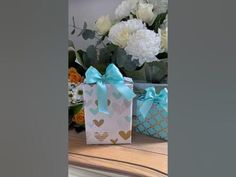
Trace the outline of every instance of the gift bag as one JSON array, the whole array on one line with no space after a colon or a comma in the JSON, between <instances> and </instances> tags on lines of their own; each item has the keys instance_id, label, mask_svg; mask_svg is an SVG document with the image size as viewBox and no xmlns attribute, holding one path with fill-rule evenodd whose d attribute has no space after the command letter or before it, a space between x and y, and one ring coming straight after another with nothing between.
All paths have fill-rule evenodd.
<instances>
[{"instance_id":1,"label":"gift bag","mask_svg":"<svg viewBox=\"0 0 236 177\"><path fill-rule=\"evenodd\" d=\"M105 75L101 75L95 68L91 67L86 71L86 78L83 87L84 108L85 116L85 120L86 140L87 144L122 144L131 143L132 121L132 100L135 95L133 91L133 84L132 79L123 77L119 70L114 64L111 64L107 67Z\"/></svg>"},{"instance_id":2,"label":"gift bag","mask_svg":"<svg viewBox=\"0 0 236 177\"><path fill-rule=\"evenodd\" d=\"M136 131L142 134L157 138L163 139L164 140L168 140L168 92L167 88L162 89L159 94L156 94L155 88L154 87L150 87L144 90L147 92L145 94L140 96L137 100L137 104L136 117L134 121L134 123Z\"/></svg>"}]
</instances>

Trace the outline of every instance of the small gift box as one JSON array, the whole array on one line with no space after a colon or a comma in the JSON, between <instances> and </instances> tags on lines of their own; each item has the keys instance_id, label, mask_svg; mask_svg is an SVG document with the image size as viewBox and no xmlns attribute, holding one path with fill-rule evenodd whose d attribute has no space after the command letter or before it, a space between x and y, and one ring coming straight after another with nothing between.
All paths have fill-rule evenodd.
<instances>
[{"instance_id":1,"label":"small gift box","mask_svg":"<svg viewBox=\"0 0 236 177\"><path fill-rule=\"evenodd\" d=\"M110 64L107 68L105 74L101 75L94 67L90 67L85 73L86 77L83 87L84 108L85 116L85 120L86 140L87 144L122 144L131 143L132 121L132 100L135 96L133 89L133 84L132 79L123 77L119 70L114 64Z\"/></svg>"},{"instance_id":2,"label":"small gift box","mask_svg":"<svg viewBox=\"0 0 236 177\"><path fill-rule=\"evenodd\" d=\"M168 140L168 92L167 88L162 89L159 94L156 94L155 88L154 87L150 87L145 89L146 93L142 95L137 99L137 103L136 118L134 122L135 123L136 131L142 134L165 140Z\"/></svg>"}]
</instances>

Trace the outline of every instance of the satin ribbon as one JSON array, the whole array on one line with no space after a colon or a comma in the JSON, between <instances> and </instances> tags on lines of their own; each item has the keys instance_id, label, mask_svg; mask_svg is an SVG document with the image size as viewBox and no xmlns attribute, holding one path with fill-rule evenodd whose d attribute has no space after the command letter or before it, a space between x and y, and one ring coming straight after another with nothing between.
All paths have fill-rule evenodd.
<instances>
[{"instance_id":1,"label":"satin ribbon","mask_svg":"<svg viewBox=\"0 0 236 177\"><path fill-rule=\"evenodd\" d=\"M145 96L142 97L138 100L142 101L142 103L140 107L140 112L143 118L145 118L152 106L154 102L158 104L158 106L166 111L168 111L168 92L167 88L162 89L159 94L156 94L155 88L154 87L150 87L145 89L146 93Z\"/></svg>"},{"instance_id":2,"label":"satin ribbon","mask_svg":"<svg viewBox=\"0 0 236 177\"><path fill-rule=\"evenodd\" d=\"M125 86L125 82L124 78L117 67L113 64L109 64L104 75L101 75L98 70L91 66L88 69L85 74L86 78L84 83L91 84L97 84L97 90L96 90L98 102L98 111L103 113L108 114L108 103L107 99L108 95L107 88L106 84L111 84L126 100L130 101L136 96L132 90L126 85Z\"/></svg>"}]
</instances>

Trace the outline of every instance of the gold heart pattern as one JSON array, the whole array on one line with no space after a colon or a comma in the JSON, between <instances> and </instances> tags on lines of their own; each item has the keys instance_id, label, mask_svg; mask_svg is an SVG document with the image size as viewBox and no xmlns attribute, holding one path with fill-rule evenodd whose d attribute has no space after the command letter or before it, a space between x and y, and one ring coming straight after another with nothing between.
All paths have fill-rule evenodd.
<instances>
[{"instance_id":1,"label":"gold heart pattern","mask_svg":"<svg viewBox=\"0 0 236 177\"><path fill-rule=\"evenodd\" d=\"M100 119L99 121L95 119L94 118L93 122L97 127L101 127L99 126L103 125L104 121L104 119Z\"/></svg>"},{"instance_id":2,"label":"gold heart pattern","mask_svg":"<svg viewBox=\"0 0 236 177\"><path fill-rule=\"evenodd\" d=\"M124 131L119 131L119 135L125 140L129 139L131 136L131 130L130 130L126 132Z\"/></svg>"},{"instance_id":3,"label":"gold heart pattern","mask_svg":"<svg viewBox=\"0 0 236 177\"><path fill-rule=\"evenodd\" d=\"M103 141L110 135L106 132L98 133L100 132L95 132L95 138L100 141L102 142Z\"/></svg>"},{"instance_id":4,"label":"gold heart pattern","mask_svg":"<svg viewBox=\"0 0 236 177\"><path fill-rule=\"evenodd\" d=\"M108 98L108 104L107 102L108 106L112 103L111 102ZM96 100L95 103L98 107L98 100Z\"/></svg>"},{"instance_id":5,"label":"gold heart pattern","mask_svg":"<svg viewBox=\"0 0 236 177\"><path fill-rule=\"evenodd\" d=\"M118 138L114 139L109 140L113 143L111 144L117 144Z\"/></svg>"},{"instance_id":6,"label":"gold heart pattern","mask_svg":"<svg viewBox=\"0 0 236 177\"><path fill-rule=\"evenodd\" d=\"M84 92L93 90L93 95L88 92L84 95L85 103L84 107L85 111L86 135L87 144L110 144L114 145L119 144L124 144L131 143L131 139L132 133L131 129L132 117L132 106L131 108L132 102L127 101L122 98L116 99L112 93L114 92L113 88L109 86L107 104L109 107L109 115L103 114L98 111L98 101L96 96L94 90L96 91L96 85L92 84L86 84L84 88L83 87Z\"/></svg>"}]
</instances>

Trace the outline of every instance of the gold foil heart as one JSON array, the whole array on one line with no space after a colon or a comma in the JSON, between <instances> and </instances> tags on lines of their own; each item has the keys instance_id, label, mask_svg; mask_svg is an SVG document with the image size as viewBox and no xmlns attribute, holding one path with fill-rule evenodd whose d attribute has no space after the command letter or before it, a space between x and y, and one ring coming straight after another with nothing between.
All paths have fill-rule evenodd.
<instances>
[{"instance_id":1,"label":"gold foil heart","mask_svg":"<svg viewBox=\"0 0 236 177\"><path fill-rule=\"evenodd\" d=\"M109 106L111 102L108 98L108 104L107 102L108 106ZM98 107L98 100L96 100L95 103Z\"/></svg>"},{"instance_id":2,"label":"gold foil heart","mask_svg":"<svg viewBox=\"0 0 236 177\"><path fill-rule=\"evenodd\" d=\"M116 140L113 139L109 140L113 143L111 144L117 144L118 138L114 139Z\"/></svg>"},{"instance_id":3,"label":"gold foil heart","mask_svg":"<svg viewBox=\"0 0 236 177\"><path fill-rule=\"evenodd\" d=\"M100 132L95 132L95 138L100 141L104 141L109 135L107 132L99 133Z\"/></svg>"},{"instance_id":4,"label":"gold foil heart","mask_svg":"<svg viewBox=\"0 0 236 177\"><path fill-rule=\"evenodd\" d=\"M124 131L119 131L119 135L125 140L129 139L131 135L131 130L130 130L126 132Z\"/></svg>"},{"instance_id":5,"label":"gold foil heart","mask_svg":"<svg viewBox=\"0 0 236 177\"><path fill-rule=\"evenodd\" d=\"M94 118L93 122L97 127L101 127L99 126L103 125L104 121L104 119L100 119L99 121L95 119Z\"/></svg>"}]
</instances>

